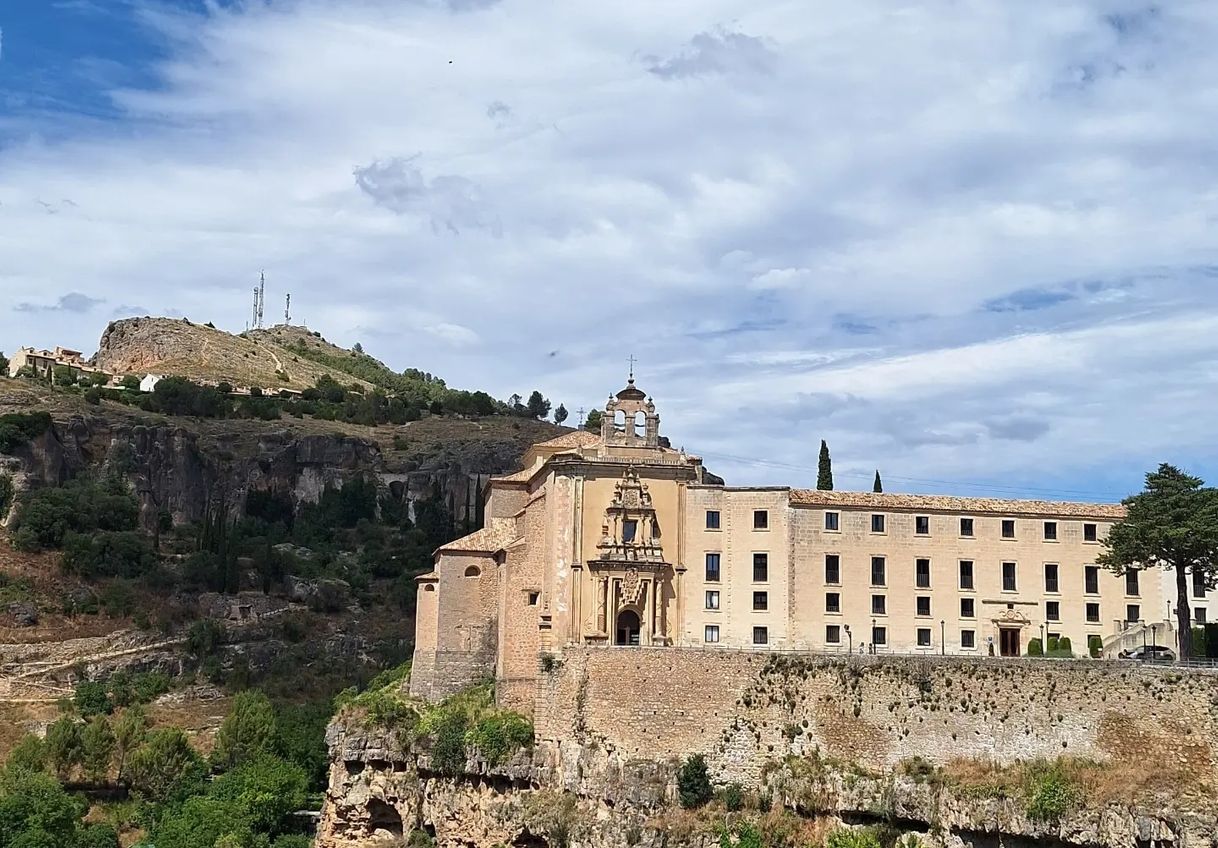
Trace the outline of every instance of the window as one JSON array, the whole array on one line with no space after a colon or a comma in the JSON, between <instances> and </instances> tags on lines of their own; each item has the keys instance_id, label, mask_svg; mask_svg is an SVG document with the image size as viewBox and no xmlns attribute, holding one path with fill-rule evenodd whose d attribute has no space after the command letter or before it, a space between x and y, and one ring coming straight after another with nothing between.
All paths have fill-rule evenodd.
<instances>
[{"instance_id":1,"label":"window","mask_svg":"<svg viewBox=\"0 0 1218 848\"><path fill-rule=\"evenodd\" d=\"M1125 572L1125 582L1126 594L1130 596L1139 596L1139 571L1131 569Z\"/></svg>"},{"instance_id":2,"label":"window","mask_svg":"<svg viewBox=\"0 0 1218 848\"><path fill-rule=\"evenodd\" d=\"M763 645L768 644L768 627L753 627L753 644L758 645Z\"/></svg>"},{"instance_id":3,"label":"window","mask_svg":"<svg viewBox=\"0 0 1218 848\"><path fill-rule=\"evenodd\" d=\"M764 591L754 591L752 605L754 611L766 611L768 608L768 593Z\"/></svg>"},{"instance_id":4,"label":"window","mask_svg":"<svg viewBox=\"0 0 1218 848\"><path fill-rule=\"evenodd\" d=\"M464 571L464 576L468 578L476 578L481 576L481 569L475 565L469 565Z\"/></svg>"},{"instance_id":5,"label":"window","mask_svg":"<svg viewBox=\"0 0 1218 848\"><path fill-rule=\"evenodd\" d=\"M827 625L825 641L829 644L841 644L841 629L840 625Z\"/></svg>"},{"instance_id":6,"label":"window","mask_svg":"<svg viewBox=\"0 0 1218 848\"><path fill-rule=\"evenodd\" d=\"M871 610L873 615L881 615L886 614L886 595L871 595Z\"/></svg>"},{"instance_id":7,"label":"window","mask_svg":"<svg viewBox=\"0 0 1218 848\"><path fill-rule=\"evenodd\" d=\"M768 554L764 553L753 553L753 582L764 582L768 581Z\"/></svg>"},{"instance_id":8,"label":"window","mask_svg":"<svg viewBox=\"0 0 1218 848\"><path fill-rule=\"evenodd\" d=\"M839 584L841 581L840 568L840 556L835 554L827 554L825 557L825 582L828 584Z\"/></svg>"},{"instance_id":9,"label":"window","mask_svg":"<svg viewBox=\"0 0 1218 848\"><path fill-rule=\"evenodd\" d=\"M623 542L632 542L636 539L638 521L636 520L629 519L624 521L622 536Z\"/></svg>"},{"instance_id":10,"label":"window","mask_svg":"<svg viewBox=\"0 0 1218 848\"><path fill-rule=\"evenodd\" d=\"M931 598L928 596L917 596L916 601L916 615L924 617L929 617L931 614Z\"/></svg>"},{"instance_id":11,"label":"window","mask_svg":"<svg viewBox=\"0 0 1218 848\"><path fill-rule=\"evenodd\" d=\"M1089 623L1096 623L1100 622L1100 604L1095 602L1090 602L1085 605L1085 611L1086 621Z\"/></svg>"},{"instance_id":12,"label":"window","mask_svg":"<svg viewBox=\"0 0 1218 848\"><path fill-rule=\"evenodd\" d=\"M825 598L825 611L828 613L841 613L840 602L840 593L833 592L835 593L826 593Z\"/></svg>"},{"instance_id":13,"label":"window","mask_svg":"<svg viewBox=\"0 0 1218 848\"><path fill-rule=\"evenodd\" d=\"M706 553L705 564L706 582L720 582L720 559L721 555L718 553Z\"/></svg>"},{"instance_id":14,"label":"window","mask_svg":"<svg viewBox=\"0 0 1218 848\"><path fill-rule=\"evenodd\" d=\"M886 561L884 557L880 556L873 556L871 559L871 585L876 586L882 586L886 585Z\"/></svg>"},{"instance_id":15,"label":"window","mask_svg":"<svg viewBox=\"0 0 1218 848\"><path fill-rule=\"evenodd\" d=\"M826 511L824 515L824 528L826 531L837 532L840 528L840 514L837 512L830 512Z\"/></svg>"},{"instance_id":16,"label":"window","mask_svg":"<svg viewBox=\"0 0 1218 848\"><path fill-rule=\"evenodd\" d=\"M1057 541L1057 521L1044 521L1043 539L1047 541Z\"/></svg>"},{"instance_id":17,"label":"window","mask_svg":"<svg viewBox=\"0 0 1218 848\"><path fill-rule=\"evenodd\" d=\"M1126 612L1126 620L1127 624L1135 623L1140 620L1140 606L1136 604L1127 605Z\"/></svg>"},{"instance_id":18,"label":"window","mask_svg":"<svg viewBox=\"0 0 1218 848\"><path fill-rule=\"evenodd\" d=\"M1195 608L1193 611L1193 617L1194 623L1199 625L1206 623L1206 608Z\"/></svg>"},{"instance_id":19,"label":"window","mask_svg":"<svg viewBox=\"0 0 1218 848\"><path fill-rule=\"evenodd\" d=\"M528 592L528 605L535 606L539 604L540 592Z\"/></svg>"},{"instance_id":20,"label":"window","mask_svg":"<svg viewBox=\"0 0 1218 848\"><path fill-rule=\"evenodd\" d=\"M1044 572L1045 592L1050 593L1059 593L1059 568L1058 564L1050 563L1046 563L1044 567Z\"/></svg>"},{"instance_id":21,"label":"window","mask_svg":"<svg viewBox=\"0 0 1218 848\"><path fill-rule=\"evenodd\" d=\"M1194 598L1205 598L1207 590L1205 576L1204 572L1193 571L1192 576L1192 589Z\"/></svg>"},{"instance_id":22,"label":"window","mask_svg":"<svg viewBox=\"0 0 1218 848\"><path fill-rule=\"evenodd\" d=\"M719 636L719 625L706 625L704 629L704 642L709 643L717 643L720 641Z\"/></svg>"},{"instance_id":23,"label":"window","mask_svg":"<svg viewBox=\"0 0 1218 848\"><path fill-rule=\"evenodd\" d=\"M917 645L920 647L929 647L931 644L931 630L928 628L918 628L916 634Z\"/></svg>"},{"instance_id":24,"label":"window","mask_svg":"<svg viewBox=\"0 0 1218 848\"><path fill-rule=\"evenodd\" d=\"M929 516L915 516L915 534L920 535L929 535L930 531L930 521Z\"/></svg>"},{"instance_id":25,"label":"window","mask_svg":"<svg viewBox=\"0 0 1218 848\"><path fill-rule=\"evenodd\" d=\"M1083 523L1083 538L1085 542L1096 542L1098 537L1098 531L1097 524L1093 523Z\"/></svg>"},{"instance_id":26,"label":"window","mask_svg":"<svg viewBox=\"0 0 1218 848\"><path fill-rule=\"evenodd\" d=\"M1005 539L1015 539L1015 521L1012 519L1003 519L1001 523L1001 536Z\"/></svg>"},{"instance_id":27,"label":"window","mask_svg":"<svg viewBox=\"0 0 1218 848\"><path fill-rule=\"evenodd\" d=\"M975 618L975 599L971 598L962 598L960 601L960 618Z\"/></svg>"},{"instance_id":28,"label":"window","mask_svg":"<svg viewBox=\"0 0 1218 848\"><path fill-rule=\"evenodd\" d=\"M753 528L756 530L763 530L768 529L768 511L764 510L755 510L753 514Z\"/></svg>"},{"instance_id":29,"label":"window","mask_svg":"<svg viewBox=\"0 0 1218 848\"><path fill-rule=\"evenodd\" d=\"M884 533L886 524L885 519L885 515L881 514L873 514L871 517L871 533Z\"/></svg>"},{"instance_id":30,"label":"window","mask_svg":"<svg viewBox=\"0 0 1218 848\"><path fill-rule=\"evenodd\" d=\"M708 510L706 513L706 529L717 530L721 528L721 516L719 511L715 510Z\"/></svg>"},{"instance_id":31,"label":"window","mask_svg":"<svg viewBox=\"0 0 1218 848\"><path fill-rule=\"evenodd\" d=\"M966 590L970 590L974 589L974 565L973 561L967 560L961 560L959 563L959 588Z\"/></svg>"},{"instance_id":32,"label":"window","mask_svg":"<svg viewBox=\"0 0 1218 848\"><path fill-rule=\"evenodd\" d=\"M1016 563L1012 562L1002 562L1002 573L1003 591L1017 591L1016 572Z\"/></svg>"},{"instance_id":33,"label":"window","mask_svg":"<svg viewBox=\"0 0 1218 848\"><path fill-rule=\"evenodd\" d=\"M886 627L880 626L876 626L872 628L872 642L873 646L886 646L887 642L887 631Z\"/></svg>"},{"instance_id":34,"label":"window","mask_svg":"<svg viewBox=\"0 0 1218 848\"><path fill-rule=\"evenodd\" d=\"M705 608L709 610L720 610L720 592L716 590L709 590L705 592Z\"/></svg>"},{"instance_id":35,"label":"window","mask_svg":"<svg viewBox=\"0 0 1218 848\"><path fill-rule=\"evenodd\" d=\"M917 588L930 588L930 566L931 564L929 559L917 559L915 562L915 584Z\"/></svg>"},{"instance_id":36,"label":"window","mask_svg":"<svg viewBox=\"0 0 1218 848\"><path fill-rule=\"evenodd\" d=\"M1054 601L1047 601L1045 610L1047 621L1060 621L1060 602Z\"/></svg>"},{"instance_id":37,"label":"window","mask_svg":"<svg viewBox=\"0 0 1218 848\"><path fill-rule=\"evenodd\" d=\"M1084 567L1085 581L1085 593L1090 594L1099 594L1099 579L1098 581L1099 570L1098 566L1090 565Z\"/></svg>"},{"instance_id":38,"label":"window","mask_svg":"<svg viewBox=\"0 0 1218 848\"><path fill-rule=\"evenodd\" d=\"M961 630L961 647L967 649L975 648L975 630Z\"/></svg>"},{"instance_id":39,"label":"window","mask_svg":"<svg viewBox=\"0 0 1218 848\"><path fill-rule=\"evenodd\" d=\"M960 536L965 537L974 537L974 518L960 518Z\"/></svg>"}]
</instances>

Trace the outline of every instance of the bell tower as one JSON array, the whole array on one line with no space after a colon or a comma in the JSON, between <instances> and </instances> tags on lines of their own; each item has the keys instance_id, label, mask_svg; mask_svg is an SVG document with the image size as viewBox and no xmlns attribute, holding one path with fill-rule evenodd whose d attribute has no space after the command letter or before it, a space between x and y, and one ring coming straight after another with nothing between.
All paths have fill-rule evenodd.
<instances>
[{"instance_id":1,"label":"bell tower","mask_svg":"<svg viewBox=\"0 0 1218 848\"><path fill-rule=\"evenodd\" d=\"M659 448L659 418L652 400L643 391L636 387L632 368L627 386L616 394L609 397L602 420L602 440L606 445Z\"/></svg>"}]
</instances>

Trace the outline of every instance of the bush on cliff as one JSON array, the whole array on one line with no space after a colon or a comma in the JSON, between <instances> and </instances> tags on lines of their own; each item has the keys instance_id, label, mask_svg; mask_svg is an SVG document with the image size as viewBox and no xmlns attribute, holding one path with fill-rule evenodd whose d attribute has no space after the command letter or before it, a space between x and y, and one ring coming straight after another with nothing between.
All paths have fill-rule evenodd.
<instances>
[{"instance_id":1,"label":"bush on cliff","mask_svg":"<svg viewBox=\"0 0 1218 848\"><path fill-rule=\"evenodd\" d=\"M69 533L92 534L98 531L112 532L135 531L138 521L138 502L121 480L111 479L100 482L78 479L59 487L38 489L26 495L20 503L15 522L14 543L20 550L37 551L62 547Z\"/></svg>"},{"instance_id":2,"label":"bush on cliff","mask_svg":"<svg viewBox=\"0 0 1218 848\"><path fill-rule=\"evenodd\" d=\"M490 766L494 766L503 762L515 751L532 746L534 739L533 727L529 721L517 713L505 711L485 716L476 722L466 735L466 742L478 751Z\"/></svg>"},{"instance_id":3,"label":"bush on cliff","mask_svg":"<svg viewBox=\"0 0 1218 848\"><path fill-rule=\"evenodd\" d=\"M34 439L52 427L52 420L50 414L46 412L36 412L32 413L11 413L0 415L0 453L8 453Z\"/></svg>"},{"instance_id":4,"label":"bush on cliff","mask_svg":"<svg viewBox=\"0 0 1218 848\"><path fill-rule=\"evenodd\" d=\"M1028 816L1035 821L1056 821L1076 807L1082 797L1070 774L1061 762L1036 761L1028 765L1025 780L1025 805Z\"/></svg>"},{"instance_id":5,"label":"bush on cliff","mask_svg":"<svg viewBox=\"0 0 1218 848\"><path fill-rule=\"evenodd\" d=\"M714 792L709 777L705 757L701 754L694 754L687 758L682 764L677 777L679 799L681 806L690 809L703 806L713 798Z\"/></svg>"},{"instance_id":6,"label":"bush on cliff","mask_svg":"<svg viewBox=\"0 0 1218 848\"><path fill-rule=\"evenodd\" d=\"M828 834L825 840L825 848L881 848L880 840L872 830L866 828L857 830L844 827L839 827Z\"/></svg>"}]
</instances>

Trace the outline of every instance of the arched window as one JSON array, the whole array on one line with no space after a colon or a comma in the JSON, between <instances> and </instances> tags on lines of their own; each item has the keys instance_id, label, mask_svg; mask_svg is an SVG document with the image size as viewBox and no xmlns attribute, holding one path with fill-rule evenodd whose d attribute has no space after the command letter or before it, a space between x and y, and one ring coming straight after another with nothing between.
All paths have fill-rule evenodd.
<instances>
[{"instance_id":1,"label":"arched window","mask_svg":"<svg viewBox=\"0 0 1218 848\"><path fill-rule=\"evenodd\" d=\"M481 576L481 569L475 565L470 565L465 569L464 576L468 578L476 578Z\"/></svg>"},{"instance_id":2,"label":"arched window","mask_svg":"<svg viewBox=\"0 0 1218 848\"><path fill-rule=\"evenodd\" d=\"M622 410L616 410L614 414L613 421L615 427L620 430L624 429L626 421L626 413Z\"/></svg>"},{"instance_id":3,"label":"arched window","mask_svg":"<svg viewBox=\"0 0 1218 848\"><path fill-rule=\"evenodd\" d=\"M432 584L425 584L423 588L423 592L434 592L436 587Z\"/></svg>"},{"instance_id":4,"label":"arched window","mask_svg":"<svg viewBox=\"0 0 1218 848\"><path fill-rule=\"evenodd\" d=\"M633 421L632 435L641 436L646 433L646 420L644 412L640 411L634 414Z\"/></svg>"}]
</instances>

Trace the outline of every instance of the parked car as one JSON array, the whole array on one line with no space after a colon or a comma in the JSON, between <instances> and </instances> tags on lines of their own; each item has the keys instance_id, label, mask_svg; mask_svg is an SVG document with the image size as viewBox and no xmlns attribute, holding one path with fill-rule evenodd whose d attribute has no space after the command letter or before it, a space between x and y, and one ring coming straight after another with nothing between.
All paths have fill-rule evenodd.
<instances>
[{"instance_id":1,"label":"parked car","mask_svg":"<svg viewBox=\"0 0 1218 848\"><path fill-rule=\"evenodd\" d=\"M1162 646L1148 645L1139 647L1129 651L1124 651L1119 654L1120 658L1148 662L1170 663L1176 661L1176 654L1172 649Z\"/></svg>"}]
</instances>

